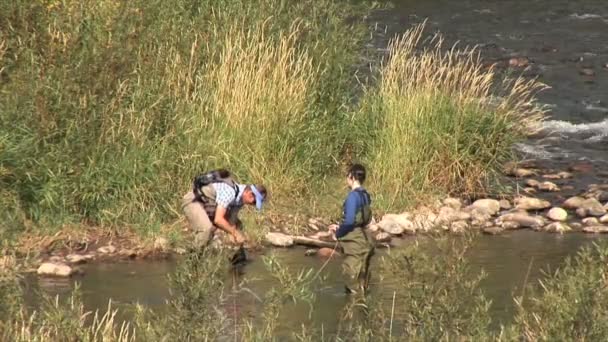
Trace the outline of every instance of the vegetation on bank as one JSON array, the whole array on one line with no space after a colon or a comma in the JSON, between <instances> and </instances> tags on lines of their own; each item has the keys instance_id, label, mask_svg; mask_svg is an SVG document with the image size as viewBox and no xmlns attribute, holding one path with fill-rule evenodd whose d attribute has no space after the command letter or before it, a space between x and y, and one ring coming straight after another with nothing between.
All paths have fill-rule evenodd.
<instances>
[{"instance_id":1,"label":"vegetation on bank","mask_svg":"<svg viewBox=\"0 0 608 342\"><path fill-rule=\"evenodd\" d=\"M288 4L282 1L93 1L0 1L0 81L0 175L3 224L9 227L56 227L66 223L86 223L104 226L125 226L154 227L179 217L178 199L190 188L191 177L211 167L228 166L243 181L261 181L270 185L275 203L291 198L299 198L323 180L325 174L335 166L348 131L344 105L352 94L350 65L354 65L363 33L360 25L346 23L363 7L348 3L301 1Z\"/></svg>"},{"instance_id":2,"label":"vegetation on bank","mask_svg":"<svg viewBox=\"0 0 608 342\"><path fill-rule=\"evenodd\" d=\"M447 49L440 35L426 38L423 24L414 27L389 44L389 57L380 70L378 84L367 88L356 121L367 124L365 129L374 132L366 157L374 172L372 181L376 191L388 206L402 205L405 198L412 198L416 201L433 196L450 194L458 196L474 197L487 195L495 184L502 164L513 158L512 144L529 133L544 114L544 109L535 103L535 96L544 86L532 80L500 78L492 66L484 65L478 52L468 47Z\"/></svg>"},{"instance_id":3,"label":"vegetation on bank","mask_svg":"<svg viewBox=\"0 0 608 342\"><path fill-rule=\"evenodd\" d=\"M605 284L608 249L606 244L585 248L554 274L549 274L539 284L529 284L524 298L515 298L518 308L514 320L498 329L493 328L489 302L479 285L484 274L475 275L468 266L467 250L473 240L444 238L390 252L376 276L391 278L374 284L371 294L364 302L360 298L346 305L338 325L321 327L305 321L301 329L294 329L293 322L286 321L287 311L300 304L314 305L314 292L326 285L314 270L297 271L286 267L271 256L265 259L267 268L276 279L273 289L264 294L255 294L247 290L246 284L232 284L228 279L229 271L225 253L209 249L202 254L189 254L170 280L172 295L168 303L168 309L160 313L151 312L142 307L134 306L132 320L127 322L117 319L118 312L109 305L107 312L91 313L84 309L77 288L67 301L47 297L35 311L24 303L18 276L9 270L0 273L0 341L49 341L66 340L99 341L208 341L222 339L249 341L291 340L296 341L389 341L398 339L443 341L604 340L608 335L604 318L606 310L608 290ZM253 318L237 310L236 295L257 297L256 314ZM400 286L389 287L392 281Z\"/></svg>"},{"instance_id":4,"label":"vegetation on bank","mask_svg":"<svg viewBox=\"0 0 608 342\"><path fill-rule=\"evenodd\" d=\"M133 227L151 232L180 218L179 199L195 174L212 167L227 166L243 181L265 182L271 190L271 213L339 208L336 200L318 207L313 203L323 192L332 195L341 189L330 180L342 176L341 166L356 158L369 163L373 189L385 210L437 193L478 194L487 191L494 172L509 157L510 145L523 135L526 123L536 121L541 113L533 104L538 84L517 79L502 83L490 68L485 70L473 50L444 50L437 41L422 44L422 25L390 44L390 55L377 74L378 79L367 83L362 99L354 75L367 35L362 17L370 9L366 2L302 1L207 1L177 0L95 1L0 1L0 213L5 230L23 231L79 224L106 227Z\"/></svg>"}]
</instances>

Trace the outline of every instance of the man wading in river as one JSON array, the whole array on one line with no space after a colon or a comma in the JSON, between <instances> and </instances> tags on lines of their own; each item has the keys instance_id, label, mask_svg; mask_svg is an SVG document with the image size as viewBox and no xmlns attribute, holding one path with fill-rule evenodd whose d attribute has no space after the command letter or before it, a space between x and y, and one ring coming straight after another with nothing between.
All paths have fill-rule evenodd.
<instances>
[{"instance_id":1,"label":"man wading in river","mask_svg":"<svg viewBox=\"0 0 608 342\"><path fill-rule=\"evenodd\" d=\"M365 228L370 222L372 217L371 212L371 197L362 186L366 176L365 168L359 164L355 164L349 170L346 181L351 190L344 203L343 222L339 225L333 225L328 228L334 232L344 252L343 271L345 279L347 293L355 293L359 292L364 293L367 289L369 277L369 266L371 259L374 254L374 246L371 239L366 232Z\"/></svg>"},{"instance_id":2,"label":"man wading in river","mask_svg":"<svg viewBox=\"0 0 608 342\"><path fill-rule=\"evenodd\" d=\"M255 205L259 211L266 197L266 188L262 185L243 185L235 182L227 170L215 170L196 177L193 183L193 190L184 196L182 202L182 208L195 235L194 240L194 247L199 249L205 247L213 237L216 227L220 228L230 235L232 241L238 246L242 246L246 239L242 232L242 224L238 217L239 212L243 205Z\"/></svg>"}]
</instances>

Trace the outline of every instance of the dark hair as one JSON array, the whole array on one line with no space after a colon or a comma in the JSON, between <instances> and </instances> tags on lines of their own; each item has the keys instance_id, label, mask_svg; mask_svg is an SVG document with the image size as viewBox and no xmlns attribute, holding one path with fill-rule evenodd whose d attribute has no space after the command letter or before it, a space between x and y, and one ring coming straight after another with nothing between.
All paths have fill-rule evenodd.
<instances>
[{"instance_id":1,"label":"dark hair","mask_svg":"<svg viewBox=\"0 0 608 342\"><path fill-rule=\"evenodd\" d=\"M360 183L364 182L366 178L366 170L364 166L360 164L353 164L349 169L348 176L351 176L352 178Z\"/></svg>"}]
</instances>

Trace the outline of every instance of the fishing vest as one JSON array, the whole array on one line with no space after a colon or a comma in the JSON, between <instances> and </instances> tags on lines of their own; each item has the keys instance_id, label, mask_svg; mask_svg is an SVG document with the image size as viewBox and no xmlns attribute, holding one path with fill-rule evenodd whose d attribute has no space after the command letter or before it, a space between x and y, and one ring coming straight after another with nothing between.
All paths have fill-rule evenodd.
<instances>
[{"instance_id":1,"label":"fishing vest","mask_svg":"<svg viewBox=\"0 0 608 342\"><path fill-rule=\"evenodd\" d=\"M239 193L239 188L229 171L222 169L218 170L213 170L202 174L194 178L193 183L194 202L195 201L201 202L209 218L213 221L217 207L216 198L217 194L215 188L211 185L215 183L223 183L228 185L234 189L235 193L235 201L238 197Z\"/></svg>"},{"instance_id":2,"label":"fishing vest","mask_svg":"<svg viewBox=\"0 0 608 342\"><path fill-rule=\"evenodd\" d=\"M355 191L359 196L361 200L362 205L358 209L355 220L355 227L359 227L363 228L370 224L372 219L371 202L371 197L368 192L364 189L357 189L353 191Z\"/></svg>"}]
</instances>

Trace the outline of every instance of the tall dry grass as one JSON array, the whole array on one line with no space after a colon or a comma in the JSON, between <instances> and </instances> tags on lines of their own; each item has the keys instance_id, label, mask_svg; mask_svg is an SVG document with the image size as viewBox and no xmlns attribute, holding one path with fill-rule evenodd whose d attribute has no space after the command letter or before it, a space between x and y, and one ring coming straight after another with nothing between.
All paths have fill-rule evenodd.
<instances>
[{"instance_id":1,"label":"tall dry grass","mask_svg":"<svg viewBox=\"0 0 608 342\"><path fill-rule=\"evenodd\" d=\"M474 48L446 48L440 35L423 42L424 23L411 29L391 42L389 47L390 57L382 66L379 77L379 86L368 90L365 96L360 117L363 122L373 121L372 139L368 157L370 168L374 171L373 186L388 204L402 203L404 199L418 199L439 193L450 193L474 196L484 194L500 165L511 156L512 143L523 137L543 116L543 109L535 104L535 94L544 87L538 82L521 78L501 80L493 67L486 68Z\"/></svg>"},{"instance_id":2,"label":"tall dry grass","mask_svg":"<svg viewBox=\"0 0 608 342\"><path fill-rule=\"evenodd\" d=\"M265 180L278 192L303 187L302 181L308 177L304 173L313 171L314 158L324 158L322 152L332 153L322 147L322 132L310 130L320 121L315 120L312 108L314 89L323 71L314 64L306 49L298 49L296 37L301 33L296 23L275 40L270 40L265 24L245 29L235 25L220 39L224 42L219 50L209 51L212 60L218 61L208 66L202 81L200 91L208 112L198 119L208 124L200 129L207 132L213 142L222 142L208 147L214 155L224 155L226 164L231 165L239 164L248 169L251 177L258 180ZM206 89L210 84L212 89Z\"/></svg>"}]
</instances>

